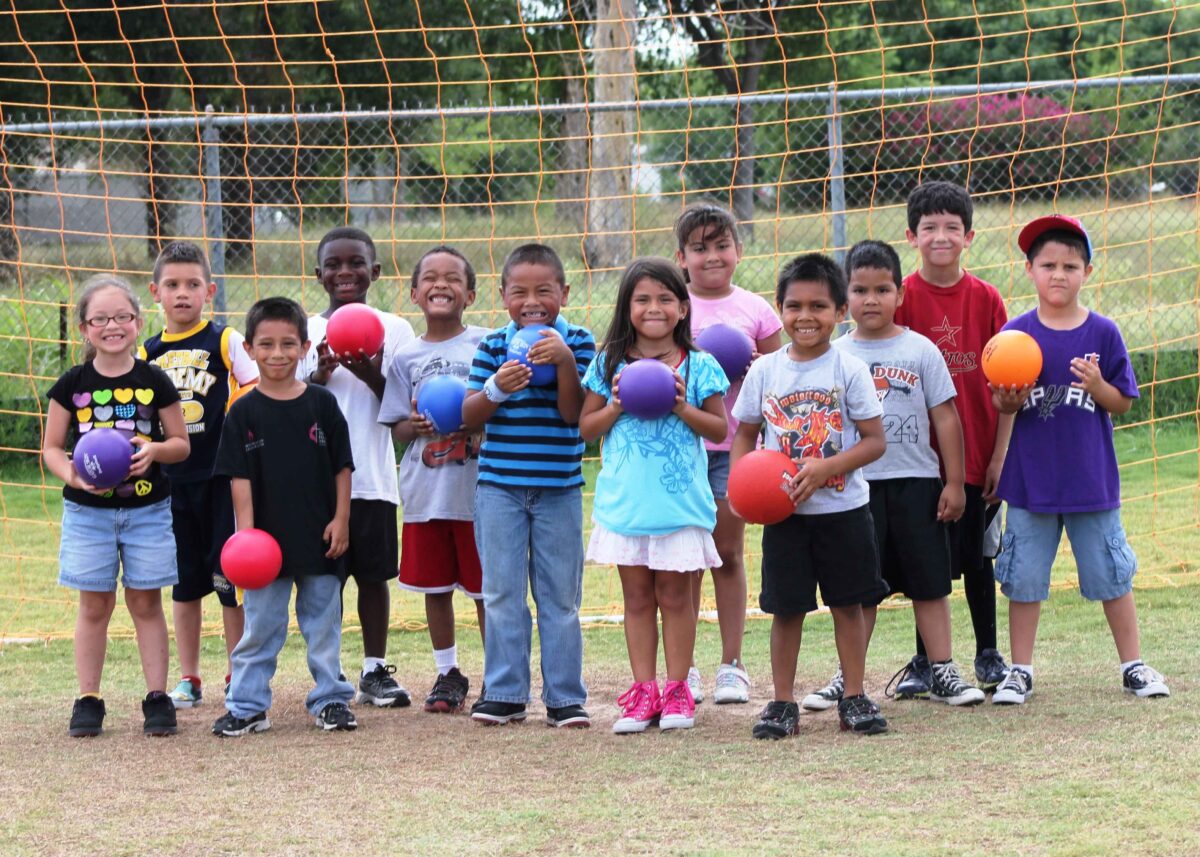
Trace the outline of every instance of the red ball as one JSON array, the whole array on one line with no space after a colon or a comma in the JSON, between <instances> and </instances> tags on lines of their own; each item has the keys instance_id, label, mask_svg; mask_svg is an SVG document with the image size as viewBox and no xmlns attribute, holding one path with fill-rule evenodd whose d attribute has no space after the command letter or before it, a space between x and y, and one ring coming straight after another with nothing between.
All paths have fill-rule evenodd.
<instances>
[{"instance_id":1,"label":"red ball","mask_svg":"<svg viewBox=\"0 0 1200 857\"><path fill-rule=\"evenodd\" d=\"M994 386L1021 387L1035 383L1042 369L1043 357L1038 343L1031 335L1019 330L1003 330L991 338L982 351L982 368L986 377Z\"/></svg>"},{"instance_id":2,"label":"red ball","mask_svg":"<svg viewBox=\"0 0 1200 857\"><path fill-rule=\"evenodd\" d=\"M357 356L361 350L372 357L383 348L385 336L384 326L376 311L361 303L346 304L336 310L329 318L326 329L326 342L331 351L338 356Z\"/></svg>"},{"instance_id":3,"label":"red ball","mask_svg":"<svg viewBox=\"0 0 1200 857\"><path fill-rule=\"evenodd\" d=\"M236 586L248 590L265 588L277 579L282 565L282 553L277 541L267 532L254 528L247 528L236 532L227 540L221 551L220 562L222 570L228 580Z\"/></svg>"},{"instance_id":4,"label":"red ball","mask_svg":"<svg viewBox=\"0 0 1200 857\"><path fill-rule=\"evenodd\" d=\"M784 520L795 511L795 506L788 493L792 478L798 474L797 465L785 454L779 451L761 449L749 453L738 460L730 470L727 498L734 512L748 522L762 524L773 524Z\"/></svg>"}]
</instances>

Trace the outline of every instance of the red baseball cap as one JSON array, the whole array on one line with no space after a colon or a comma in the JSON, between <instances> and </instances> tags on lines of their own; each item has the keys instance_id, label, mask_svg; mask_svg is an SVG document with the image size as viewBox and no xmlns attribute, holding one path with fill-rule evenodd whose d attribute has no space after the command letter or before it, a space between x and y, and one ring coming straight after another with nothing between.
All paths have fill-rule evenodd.
<instances>
[{"instance_id":1,"label":"red baseball cap","mask_svg":"<svg viewBox=\"0 0 1200 857\"><path fill-rule=\"evenodd\" d=\"M1082 238L1085 243L1087 251L1087 262L1090 263L1093 255L1093 247L1089 236L1081 221L1068 215L1054 214L1037 218L1029 222L1020 232L1018 238L1018 245L1022 252L1028 254L1030 248L1038 237L1048 231L1059 230L1070 232Z\"/></svg>"}]
</instances>

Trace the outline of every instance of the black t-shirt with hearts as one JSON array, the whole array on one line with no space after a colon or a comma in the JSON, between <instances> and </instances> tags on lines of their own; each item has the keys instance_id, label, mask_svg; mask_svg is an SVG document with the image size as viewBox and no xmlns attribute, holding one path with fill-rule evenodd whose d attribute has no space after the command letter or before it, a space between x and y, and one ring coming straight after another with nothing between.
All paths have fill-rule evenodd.
<instances>
[{"instance_id":1,"label":"black t-shirt with hearts","mask_svg":"<svg viewBox=\"0 0 1200 857\"><path fill-rule=\"evenodd\" d=\"M97 428L112 428L131 438L137 435L159 443L165 438L159 417L159 409L180 401L178 391L164 371L138 358L130 372L114 377L107 377L96 371L91 360L73 367L61 376L49 390L48 397L67 410L71 417L67 445L72 448L83 434ZM149 505L170 497L169 484L159 464L155 461L144 475L123 482L102 496L66 486L63 491L64 498L82 505L105 508L129 508Z\"/></svg>"}]
</instances>

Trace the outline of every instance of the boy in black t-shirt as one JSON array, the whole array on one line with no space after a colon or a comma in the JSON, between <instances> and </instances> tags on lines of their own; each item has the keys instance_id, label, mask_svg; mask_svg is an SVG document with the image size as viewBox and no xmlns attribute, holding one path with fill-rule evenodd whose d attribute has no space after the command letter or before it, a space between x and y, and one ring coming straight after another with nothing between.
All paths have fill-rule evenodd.
<instances>
[{"instance_id":1,"label":"boy in black t-shirt","mask_svg":"<svg viewBox=\"0 0 1200 857\"><path fill-rule=\"evenodd\" d=\"M295 585L297 622L308 648L308 664L316 685L305 704L321 729L351 731L358 725L348 706L355 689L340 673L341 591L341 557L347 549L352 459L347 425L332 394L295 378L296 367L310 346L304 312L293 300L269 297L256 303L247 314L245 347L259 367L260 384L233 404L224 424L214 473L229 477L238 530L255 527L273 535L282 549L283 565L278 579L264 588L245 592L245 632L232 654L232 682L226 700L227 713L214 723L213 734L233 737L270 728L266 712L271 704L270 680L287 633L289 599Z\"/></svg>"}]
</instances>

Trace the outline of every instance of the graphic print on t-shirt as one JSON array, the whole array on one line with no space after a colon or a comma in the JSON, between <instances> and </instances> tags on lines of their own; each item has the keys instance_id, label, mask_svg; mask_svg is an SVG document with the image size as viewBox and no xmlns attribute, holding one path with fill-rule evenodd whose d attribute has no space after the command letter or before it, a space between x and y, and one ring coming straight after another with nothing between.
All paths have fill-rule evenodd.
<instances>
[{"instance_id":1,"label":"graphic print on t-shirt","mask_svg":"<svg viewBox=\"0 0 1200 857\"><path fill-rule=\"evenodd\" d=\"M958 341L958 335L962 330L962 326L953 325L948 316L944 316L942 322L930 328L930 337L942 353L948 368L952 375L974 371L978 366L978 354L973 351L961 351Z\"/></svg>"},{"instance_id":2,"label":"graphic print on t-shirt","mask_svg":"<svg viewBox=\"0 0 1200 857\"><path fill-rule=\"evenodd\" d=\"M1048 421L1054 417L1054 411L1061 405L1079 408L1089 413L1095 413L1095 402L1091 395L1081 388L1070 384L1044 384L1033 388L1022 407L1023 411L1036 409L1041 420ZM1090 352L1082 358L1099 366L1101 356L1095 352Z\"/></svg>"},{"instance_id":3,"label":"graphic print on t-shirt","mask_svg":"<svg viewBox=\"0 0 1200 857\"><path fill-rule=\"evenodd\" d=\"M431 440L421 452L421 461L424 466L434 468L452 464L464 466L470 461L477 460L482 437L477 433L457 438L441 436ZM464 380L469 377L470 364L450 361L438 353L419 367L413 380L415 389L427 379L441 375L453 376Z\"/></svg>"},{"instance_id":4,"label":"graphic print on t-shirt","mask_svg":"<svg viewBox=\"0 0 1200 857\"><path fill-rule=\"evenodd\" d=\"M827 458L839 453L842 448L843 419L840 403L840 389L801 389L779 397L771 392L765 395L762 411L766 419L776 430L781 451L798 463L804 458ZM846 475L837 475L829 479L823 487L841 491L845 489Z\"/></svg>"}]
</instances>

